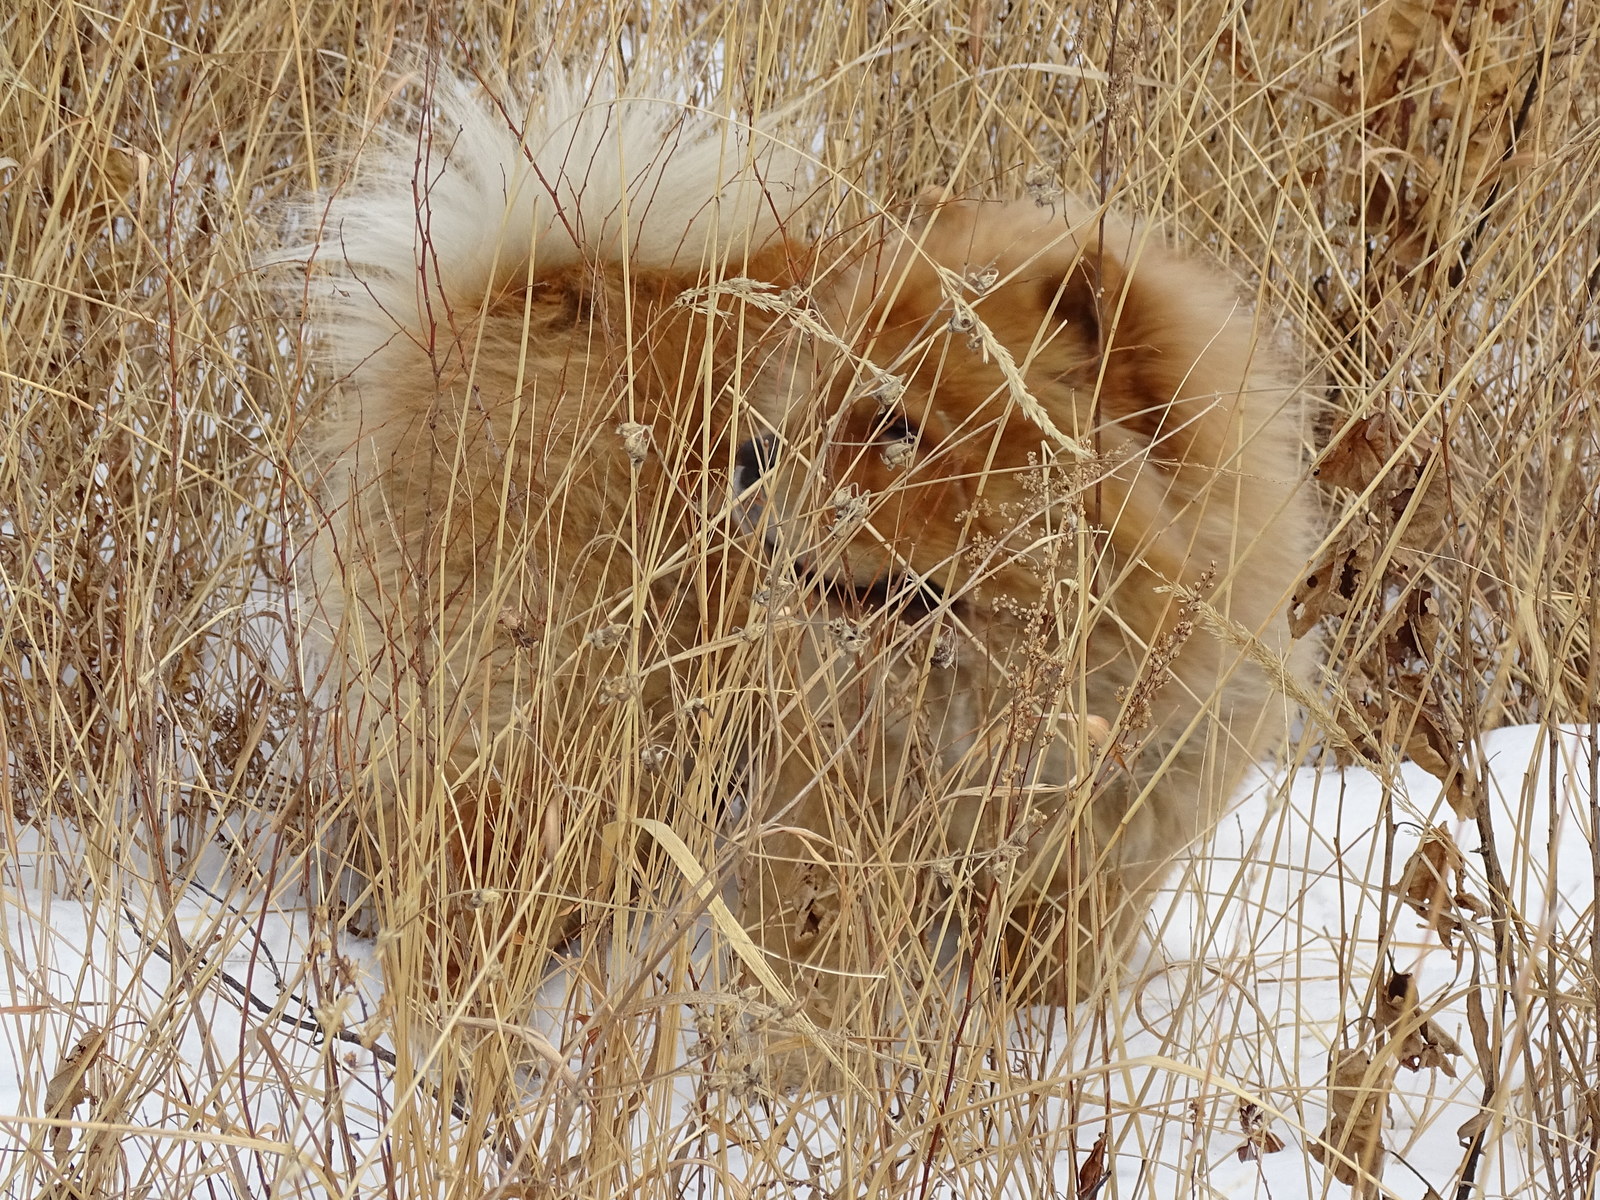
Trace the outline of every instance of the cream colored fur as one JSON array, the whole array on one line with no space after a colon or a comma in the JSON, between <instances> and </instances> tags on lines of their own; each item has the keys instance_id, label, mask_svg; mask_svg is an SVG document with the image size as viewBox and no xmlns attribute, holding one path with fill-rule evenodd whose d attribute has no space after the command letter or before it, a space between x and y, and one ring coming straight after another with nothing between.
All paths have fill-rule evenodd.
<instances>
[{"instance_id":1,"label":"cream colored fur","mask_svg":"<svg viewBox=\"0 0 1600 1200\"><path fill-rule=\"evenodd\" d=\"M752 853L740 910L747 926L823 1023L850 1030L862 989L840 989L842 947L868 932L890 956L920 931L870 910L882 872L936 847L947 865L918 892L927 919L954 891L985 895L984 920L1009 924L1002 965L1025 995L1080 996L1125 949L1170 858L1211 827L1258 759L1282 743L1289 713L1267 673L1234 642L1193 627L1204 606L1296 676L1309 652L1290 645L1283 609L1317 526L1301 480L1301 401L1230 286L1131 227L1083 208L947 202L838 248L803 244L783 225L805 172L767 138L658 100L598 98L571 82L552 81L534 110L509 113L444 80L430 122L379 135L355 182L316 209L317 333L342 400L317 433L328 510L312 569L320 617L360 683L353 709L385 792L376 830L379 895L419 895L476 970L501 951L438 896L466 882L522 895L520 941L548 945L576 929L586 897L619 898L600 852L558 853L620 814L673 820L682 777L622 769L601 800L573 800L569 775L597 755L594 713L620 701L638 715L623 751L637 756L697 692L684 676L757 584L713 516L730 501L734 446L766 428L782 434L763 516L778 576L793 564L847 592L892 595L908 573L943 596L926 615L875 617L843 598L790 635L774 728L723 739L718 777L749 800ZM446 821L437 862L402 862L397 825ZM844 650L820 631L838 614L866 617L882 657ZM708 300L706 285L749 275Z\"/></svg>"},{"instance_id":2,"label":"cream colored fur","mask_svg":"<svg viewBox=\"0 0 1600 1200\"><path fill-rule=\"evenodd\" d=\"M685 290L749 270L776 279L788 268L779 223L796 202L799 160L737 122L650 97L623 96L555 78L532 109L508 111L448 77L431 90L429 118L378 129L353 181L302 214L315 227L313 328L336 393L315 432L327 514L312 548L314 618L350 668L351 710L384 796L371 828L377 909L385 925L452 924L441 912L490 911L524 943L559 942L582 924L586 903L614 901L602 836L618 818L670 816L681 775L640 765L695 692L696 651L717 619L697 582L701 559L729 541L716 515L728 506L733 409L770 354L760 337L767 319L726 300L717 316L677 304ZM488 920L461 918L478 939L499 937ZM681 673L660 667L677 653L690 656ZM475 971L496 951L465 954Z\"/></svg>"}]
</instances>

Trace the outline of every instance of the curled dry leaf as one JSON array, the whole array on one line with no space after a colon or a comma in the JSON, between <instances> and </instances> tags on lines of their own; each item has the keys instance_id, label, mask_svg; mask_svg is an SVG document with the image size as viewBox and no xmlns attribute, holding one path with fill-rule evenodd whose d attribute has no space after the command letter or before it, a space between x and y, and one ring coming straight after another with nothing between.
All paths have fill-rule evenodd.
<instances>
[{"instance_id":1,"label":"curled dry leaf","mask_svg":"<svg viewBox=\"0 0 1600 1200\"><path fill-rule=\"evenodd\" d=\"M1466 1005L1468 1026L1478 1062L1486 1067L1486 1077L1494 1071L1496 1044L1491 1034L1489 1019L1484 1000L1485 990L1482 986L1475 986L1466 993ZM1480 983L1474 970L1474 985Z\"/></svg>"},{"instance_id":2,"label":"curled dry leaf","mask_svg":"<svg viewBox=\"0 0 1600 1200\"><path fill-rule=\"evenodd\" d=\"M1285 1148L1283 1140L1270 1130L1263 1128L1247 1137L1235 1150L1239 1161L1257 1161L1265 1155L1279 1152Z\"/></svg>"},{"instance_id":3,"label":"curled dry leaf","mask_svg":"<svg viewBox=\"0 0 1600 1200\"><path fill-rule=\"evenodd\" d=\"M1373 1067L1371 1054L1364 1048L1334 1051L1329 1086L1329 1122L1320 1139L1310 1146L1313 1158L1332 1172L1336 1179L1352 1188L1353 1197L1375 1196L1386 1155L1381 1134L1394 1073L1393 1066Z\"/></svg>"},{"instance_id":4,"label":"curled dry leaf","mask_svg":"<svg viewBox=\"0 0 1600 1200\"><path fill-rule=\"evenodd\" d=\"M1438 597L1430 592L1419 589L1409 593L1402 602L1401 624L1395 635L1400 650L1424 661L1434 661L1441 650L1441 643L1447 632L1441 619L1442 605Z\"/></svg>"},{"instance_id":5,"label":"curled dry leaf","mask_svg":"<svg viewBox=\"0 0 1600 1200\"><path fill-rule=\"evenodd\" d=\"M1436 826L1426 830L1417 848L1407 860L1399 882L1391 890L1407 902L1439 935L1445 947L1452 947L1452 936L1461 929L1459 922L1448 912L1452 881L1464 867L1464 856L1446 829Z\"/></svg>"},{"instance_id":6,"label":"curled dry leaf","mask_svg":"<svg viewBox=\"0 0 1600 1200\"><path fill-rule=\"evenodd\" d=\"M1349 611L1353 600L1361 594L1371 575L1381 544L1377 531L1367 524L1352 522L1320 556L1302 578L1292 595L1290 611L1291 634L1300 638L1325 617L1339 618Z\"/></svg>"},{"instance_id":7,"label":"curled dry leaf","mask_svg":"<svg viewBox=\"0 0 1600 1200\"><path fill-rule=\"evenodd\" d=\"M1239 1161L1256 1161L1268 1154L1276 1153L1284 1149L1286 1143L1267 1127L1267 1117L1259 1106L1249 1101L1242 1101L1239 1107L1239 1121L1246 1140L1235 1149Z\"/></svg>"},{"instance_id":8,"label":"curled dry leaf","mask_svg":"<svg viewBox=\"0 0 1600 1200\"><path fill-rule=\"evenodd\" d=\"M1492 1115L1488 1110L1480 1110L1461 1125L1457 1130L1458 1144L1464 1148L1468 1148L1485 1133L1490 1123Z\"/></svg>"},{"instance_id":9,"label":"curled dry leaf","mask_svg":"<svg viewBox=\"0 0 1600 1200\"><path fill-rule=\"evenodd\" d=\"M1420 1011L1414 977L1410 973L1392 974L1378 1001L1377 1017L1380 1024L1387 1032L1400 1063L1413 1072L1434 1067L1454 1079L1456 1074L1452 1060L1463 1055L1463 1048Z\"/></svg>"},{"instance_id":10,"label":"curled dry leaf","mask_svg":"<svg viewBox=\"0 0 1600 1200\"><path fill-rule=\"evenodd\" d=\"M47 1083L44 1100L44 1116L57 1119L69 1118L78 1105L92 1099L86 1084L87 1073L97 1062L105 1047L106 1029L97 1026L91 1028L63 1057ZM63 1126L51 1130L50 1141L52 1154L58 1164L63 1162L70 1148L71 1129Z\"/></svg>"},{"instance_id":11,"label":"curled dry leaf","mask_svg":"<svg viewBox=\"0 0 1600 1200\"><path fill-rule=\"evenodd\" d=\"M1437 554L1441 539L1453 528L1451 521L1452 505L1448 474L1434 449L1429 452L1428 461L1421 468L1409 468L1404 474L1416 476L1416 480L1399 488L1389 500L1389 507L1396 526L1396 543L1399 550L1428 562Z\"/></svg>"},{"instance_id":12,"label":"curled dry leaf","mask_svg":"<svg viewBox=\"0 0 1600 1200\"><path fill-rule=\"evenodd\" d=\"M1231 29L1225 28L1219 32L1216 44L1216 59L1227 62L1235 78L1251 83L1259 83L1259 75L1252 64L1252 56L1247 46L1243 45Z\"/></svg>"},{"instance_id":13,"label":"curled dry leaf","mask_svg":"<svg viewBox=\"0 0 1600 1200\"><path fill-rule=\"evenodd\" d=\"M140 168L147 161L129 151L109 146L102 158L70 178L63 180L58 192L62 211L71 213L92 214L99 212L115 215L124 209L140 178Z\"/></svg>"},{"instance_id":14,"label":"curled dry leaf","mask_svg":"<svg viewBox=\"0 0 1600 1200\"><path fill-rule=\"evenodd\" d=\"M1426 710L1418 710L1405 746L1405 755L1434 778L1444 781L1458 770L1456 749Z\"/></svg>"},{"instance_id":15,"label":"curled dry leaf","mask_svg":"<svg viewBox=\"0 0 1600 1200\"><path fill-rule=\"evenodd\" d=\"M1076 1195L1087 1199L1098 1194L1107 1181L1106 1163L1107 1147L1107 1136L1103 1131L1095 1142L1088 1155L1078 1167L1076 1182Z\"/></svg>"},{"instance_id":16,"label":"curled dry leaf","mask_svg":"<svg viewBox=\"0 0 1600 1200\"><path fill-rule=\"evenodd\" d=\"M1528 139L1537 116L1512 101L1518 85L1518 70L1497 51L1505 23L1515 17L1517 5L1468 5L1449 0L1394 0L1370 7L1340 63L1337 92L1329 98L1366 127L1362 147L1384 147L1397 152L1377 158L1376 168L1350 172L1351 188L1363 188L1368 228L1387 233L1389 263L1404 277L1424 266L1430 253L1459 231L1462 214L1478 206L1462 204L1465 197L1481 201L1501 179L1503 158Z\"/></svg>"},{"instance_id":17,"label":"curled dry leaf","mask_svg":"<svg viewBox=\"0 0 1600 1200\"><path fill-rule=\"evenodd\" d=\"M1385 472L1401 443L1399 427L1392 413L1386 410L1380 410L1353 422L1321 456L1312 474L1327 485L1362 492Z\"/></svg>"},{"instance_id":18,"label":"curled dry leaf","mask_svg":"<svg viewBox=\"0 0 1600 1200\"><path fill-rule=\"evenodd\" d=\"M1440 938L1446 948L1454 950L1453 937L1464 928L1456 913L1463 908L1476 917L1488 910L1484 902L1466 891L1464 884L1464 855L1445 828L1436 826L1426 830L1417 848L1407 860L1399 881L1389 889L1406 902Z\"/></svg>"},{"instance_id":19,"label":"curled dry leaf","mask_svg":"<svg viewBox=\"0 0 1600 1200\"><path fill-rule=\"evenodd\" d=\"M1412 672L1404 672L1397 676L1396 689L1407 699L1411 720L1403 746L1404 755L1440 782L1455 815L1466 821L1477 817L1481 793L1463 755L1460 736L1455 723L1446 712L1428 682Z\"/></svg>"},{"instance_id":20,"label":"curled dry leaf","mask_svg":"<svg viewBox=\"0 0 1600 1200\"><path fill-rule=\"evenodd\" d=\"M66 1117L81 1103L90 1097L84 1081L86 1073L94 1065L103 1049L105 1041L105 1029L94 1026L64 1055L46 1086L45 1099L45 1114L54 1117Z\"/></svg>"}]
</instances>

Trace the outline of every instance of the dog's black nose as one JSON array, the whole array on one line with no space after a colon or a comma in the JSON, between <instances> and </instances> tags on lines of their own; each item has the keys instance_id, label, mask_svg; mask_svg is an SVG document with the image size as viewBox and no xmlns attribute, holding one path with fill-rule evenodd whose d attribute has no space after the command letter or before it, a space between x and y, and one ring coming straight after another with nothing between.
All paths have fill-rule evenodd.
<instances>
[{"instance_id":1,"label":"dog's black nose","mask_svg":"<svg viewBox=\"0 0 1600 1200\"><path fill-rule=\"evenodd\" d=\"M762 435L747 440L739 446L736 453L733 480L735 492L742 493L753 485L777 463L778 439L773 435Z\"/></svg>"}]
</instances>

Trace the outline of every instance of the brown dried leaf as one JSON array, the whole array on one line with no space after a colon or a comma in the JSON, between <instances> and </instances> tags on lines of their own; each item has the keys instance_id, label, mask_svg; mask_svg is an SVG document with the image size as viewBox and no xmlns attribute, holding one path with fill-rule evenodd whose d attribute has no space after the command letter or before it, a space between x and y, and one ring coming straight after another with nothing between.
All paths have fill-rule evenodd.
<instances>
[{"instance_id":1,"label":"brown dried leaf","mask_svg":"<svg viewBox=\"0 0 1600 1200\"><path fill-rule=\"evenodd\" d=\"M1445 828L1437 826L1425 831L1421 841L1404 866L1399 882L1392 886L1391 891L1405 901L1439 937L1446 948L1454 949L1452 937L1463 929L1453 912L1452 897L1464 865L1464 856Z\"/></svg>"},{"instance_id":2,"label":"brown dried leaf","mask_svg":"<svg viewBox=\"0 0 1600 1200\"><path fill-rule=\"evenodd\" d=\"M1313 471L1314 475L1324 483L1358 492L1364 491L1372 482L1382 476L1401 443L1401 434L1395 418L1388 410L1381 409L1354 422L1323 453Z\"/></svg>"},{"instance_id":3,"label":"brown dried leaf","mask_svg":"<svg viewBox=\"0 0 1600 1200\"><path fill-rule=\"evenodd\" d=\"M1406 741L1404 751L1406 756L1430 775L1442 782L1451 775L1451 765L1437 747L1437 739L1426 717L1419 715Z\"/></svg>"},{"instance_id":4,"label":"brown dried leaf","mask_svg":"<svg viewBox=\"0 0 1600 1200\"><path fill-rule=\"evenodd\" d=\"M1456 1078L1452 1059L1464 1055L1463 1047L1420 1012L1414 977L1408 973L1394 973L1378 999L1377 1018L1381 1026L1387 1031L1399 1062L1413 1072L1428 1068L1440 1069L1449 1077Z\"/></svg>"},{"instance_id":5,"label":"brown dried leaf","mask_svg":"<svg viewBox=\"0 0 1600 1200\"><path fill-rule=\"evenodd\" d=\"M1500 130L1493 127L1501 123L1506 114L1508 100L1517 83L1517 75L1508 63L1489 61L1474 65L1470 73L1454 73L1440 79L1430 106L1430 116L1436 120L1478 120L1477 137L1465 145L1470 159L1479 150L1484 157L1501 152Z\"/></svg>"},{"instance_id":6,"label":"brown dried leaf","mask_svg":"<svg viewBox=\"0 0 1600 1200\"><path fill-rule=\"evenodd\" d=\"M1434 879L1441 881L1459 878L1465 863L1465 856L1444 826L1435 826L1427 830L1415 854L1427 862Z\"/></svg>"},{"instance_id":7,"label":"brown dried leaf","mask_svg":"<svg viewBox=\"0 0 1600 1200\"><path fill-rule=\"evenodd\" d=\"M1429 7L1414 0L1392 0L1387 4L1372 7L1361 21L1361 40L1350 47L1341 64L1341 79L1363 109L1379 108L1396 100L1402 90L1402 79L1411 70L1411 61L1425 32L1433 22ZM1378 118L1368 111L1368 124L1377 123Z\"/></svg>"},{"instance_id":8,"label":"brown dried leaf","mask_svg":"<svg viewBox=\"0 0 1600 1200\"><path fill-rule=\"evenodd\" d=\"M1107 1178L1106 1168L1107 1136L1103 1131L1095 1142L1088 1155L1078 1167L1076 1195L1087 1199L1097 1194L1105 1185Z\"/></svg>"},{"instance_id":9,"label":"brown dried leaf","mask_svg":"<svg viewBox=\"0 0 1600 1200\"><path fill-rule=\"evenodd\" d=\"M1330 1120L1320 1139L1311 1144L1312 1157L1332 1172L1335 1178L1353 1188L1353 1196L1370 1196L1383 1170L1386 1151L1382 1141L1382 1126L1386 1115L1388 1095L1393 1081L1393 1067L1386 1065L1374 1070L1370 1053L1364 1048L1334 1052L1329 1087Z\"/></svg>"},{"instance_id":10,"label":"brown dried leaf","mask_svg":"<svg viewBox=\"0 0 1600 1200\"><path fill-rule=\"evenodd\" d=\"M1478 795L1457 742L1446 733L1447 719L1433 706L1419 706L1403 750L1407 757L1444 785L1445 794L1455 814L1465 820L1475 819L1478 809Z\"/></svg>"},{"instance_id":11,"label":"brown dried leaf","mask_svg":"<svg viewBox=\"0 0 1600 1200\"><path fill-rule=\"evenodd\" d=\"M1484 988L1476 986L1468 990L1465 998L1469 1030L1479 1064L1492 1065L1495 1061L1495 1045L1490 1033L1490 1028L1484 1002Z\"/></svg>"},{"instance_id":12,"label":"brown dried leaf","mask_svg":"<svg viewBox=\"0 0 1600 1200\"><path fill-rule=\"evenodd\" d=\"M1464 1148L1468 1148L1487 1129L1491 1119L1491 1114L1485 1110L1480 1110L1461 1125L1458 1129L1458 1143Z\"/></svg>"},{"instance_id":13,"label":"brown dried leaf","mask_svg":"<svg viewBox=\"0 0 1600 1200\"><path fill-rule=\"evenodd\" d=\"M1420 481L1396 493L1390 501L1390 509L1396 523L1399 547L1426 558L1433 558L1438 552L1442 532L1450 529L1452 508L1447 474L1436 458L1422 469Z\"/></svg>"},{"instance_id":14,"label":"brown dried leaf","mask_svg":"<svg viewBox=\"0 0 1600 1200\"><path fill-rule=\"evenodd\" d=\"M106 195L111 198L125 198L133 191L139 177L138 162L131 152L111 147L101 165Z\"/></svg>"},{"instance_id":15,"label":"brown dried leaf","mask_svg":"<svg viewBox=\"0 0 1600 1200\"><path fill-rule=\"evenodd\" d=\"M1376 559L1380 542L1371 526L1353 524L1342 533L1336 543L1325 551L1306 573L1292 595L1290 613L1291 633L1296 637L1302 636L1325 617L1339 617L1348 611L1352 600L1360 593Z\"/></svg>"},{"instance_id":16,"label":"brown dried leaf","mask_svg":"<svg viewBox=\"0 0 1600 1200\"><path fill-rule=\"evenodd\" d=\"M104 1047L106 1030L102 1027L93 1027L64 1055L47 1084L44 1099L45 1115L58 1118L67 1116L81 1103L90 1098L84 1083L84 1076L97 1060Z\"/></svg>"},{"instance_id":17,"label":"brown dried leaf","mask_svg":"<svg viewBox=\"0 0 1600 1200\"><path fill-rule=\"evenodd\" d=\"M1452 1079L1457 1076L1451 1060L1462 1057L1465 1053L1463 1047L1431 1020L1425 1018L1401 1046L1402 1062L1413 1071L1429 1068L1439 1069Z\"/></svg>"},{"instance_id":18,"label":"brown dried leaf","mask_svg":"<svg viewBox=\"0 0 1600 1200\"><path fill-rule=\"evenodd\" d=\"M1247 1139L1235 1149L1240 1162L1257 1161L1265 1155L1280 1152L1286 1143L1267 1127L1266 1116L1257 1104L1244 1100L1239 1107L1239 1121Z\"/></svg>"},{"instance_id":19,"label":"brown dried leaf","mask_svg":"<svg viewBox=\"0 0 1600 1200\"><path fill-rule=\"evenodd\" d=\"M1462 767L1459 752L1432 711L1423 707L1417 711L1404 746L1405 755L1441 783L1460 773Z\"/></svg>"},{"instance_id":20,"label":"brown dried leaf","mask_svg":"<svg viewBox=\"0 0 1600 1200\"><path fill-rule=\"evenodd\" d=\"M85 1082L87 1073L98 1060L105 1046L106 1029L97 1026L91 1028L63 1057L46 1085L44 1100L44 1116L57 1119L69 1118L78 1105L92 1099ZM66 1127L56 1127L51 1132L50 1141L52 1153L58 1165L63 1162L69 1150L72 1130Z\"/></svg>"},{"instance_id":21,"label":"brown dried leaf","mask_svg":"<svg viewBox=\"0 0 1600 1200\"><path fill-rule=\"evenodd\" d=\"M1359 665L1353 665L1348 674L1343 691L1345 703L1336 710L1338 723L1355 753L1375 756L1382 754L1380 731L1384 726L1389 710L1380 687L1367 676ZM1354 761L1342 747L1336 746L1335 752L1341 762Z\"/></svg>"},{"instance_id":22,"label":"brown dried leaf","mask_svg":"<svg viewBox=\"0 0 1600 1200\"><path fill-rule=\"evenodd\" d=\"M1390 656L1391 660L1417 658L1431 663L1436 656L1445 630L1440 615L1442 606L1438 598L1431 592L1418 589L1410 592L1404 600L1401 621Z\"/></svg>"},{"instance_id":23,"label":"brown dried leaf","mask_svg":"<svg viewBox=\"0 0 1600 1200\"><path fill-rule=\"evenodd\" d=\"M1248 1138L1235 1149L1239 1161L1256 1161L1265 1155L1279 1152L1285 1148L1285 1142L1269 1129L1263 1129L1246 1137Z\"/></svg>"},{"instance_id":24,"label":"brown dried leaf","mask_svg":"<svg viewBox=\"0 0 1600 1200\"><path fill-rule=\"evenodd\" d=\"M1363 22L1363 30L1371 39L1371 44L1392 63L1398 63L1410 57L1415 53L1424 28L1432 16L1429 5L1410 0L1391 0L1391 3L1373 8Z\"/></svg>"},{"instance_id":25,"label":"brown dried leaf","mask_svg":"<svg viewBox=\"0 0 1600 1200\"><path fill-rule=\"evenodd\" d=\"M139 178L138 160L129 152L113 147L107 149L103 158L72 178L64 181L60 189L62 211L78 214L92 214L98 211L116 212L124 207Z\"/></svg>"},{"instance_id":26,"label":"brown dried leaf","mask_svg":"<svg viewBox=\"0 0 1600 1200\"><path fill-rule=\"evenodd\" d=\"M1463 769L1446 779L1445 793L1455 815L1464 820L1475 821L1481 808L1483 793L1476 780Z\"/></svg>"},{"instance_id":27,"label":"brown dried leaf","mask_svg":"<svg viewBox=\"0 0 1600 1200\"><path fill-rule=\"evenodd\" d=\"M1251 83L1259 83L1259 77L1252 64L1252 57L1248 48L1240 42L1232 29L1224 28L1218 34L1216 48L1218 57L1226 59L1235 78Z\"/></svg>"}]
</instances>

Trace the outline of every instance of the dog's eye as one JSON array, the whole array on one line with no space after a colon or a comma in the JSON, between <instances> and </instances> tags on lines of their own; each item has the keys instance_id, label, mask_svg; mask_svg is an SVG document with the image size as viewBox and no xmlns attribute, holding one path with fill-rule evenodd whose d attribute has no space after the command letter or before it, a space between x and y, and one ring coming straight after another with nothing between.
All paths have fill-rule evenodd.
<instances>
[{"instance_id":1,"label":"dog's eye","mask_svg":"<svg viewBox=\"0 0 1600 1200\"><path fill-rule=\"evenodd\" d=\"M885 466L892 470L898 470L908 464L915 454L918 432L915 426L903 416L897 416L886 421L878 430L876 440L880 456Z\"/></svg>"},{"instance_id":2,"label":"dog's eye","mask_svg":"<svg viewBox=\"0 0 1600 1200\"><path fill-rule=\"evenodd\" d=\"M880 444L916 441L918 430L905 416L897 415L886 420L878 429L876 439Z\"/></svg>"}]
</instances>

